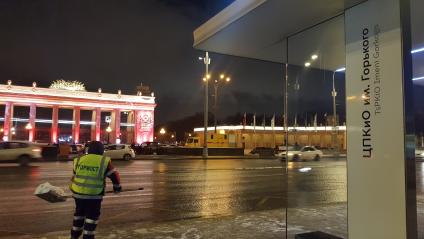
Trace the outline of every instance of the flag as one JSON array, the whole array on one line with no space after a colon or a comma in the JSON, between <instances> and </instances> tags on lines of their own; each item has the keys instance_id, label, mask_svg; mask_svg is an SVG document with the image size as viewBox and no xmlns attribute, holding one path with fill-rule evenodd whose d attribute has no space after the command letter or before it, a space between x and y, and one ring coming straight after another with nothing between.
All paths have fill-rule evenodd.
<instances>
[{"instance_id":1,"label":"flag","mask_svg":"<svg viewBox=\"0 0 424 239\"><path fill-rule=\"evenodd\" d=\"M324 118L325 122L324 121L326 127L327 125L327 112L324 114Z\"/></svg>"},{"instance_id":2,"label":"flag","mask_svg":"<svg viewBox=\"0 0 424 239\"><path fill-rule=\"evenodd\" d=\"M305 127L308 126L308 113L306 113L305 116L305 120L304 125Z\"/></svg>"},{"instance_id":3,"label":"flag","mask_svg":"<svg viewBox=\"0 0 424 239\"><path fill-rule=\"evenodd\" d=\"M295 116L294 123L294 127L297 127L297 113Z\"/></svg>"},{"instance_id":4,"label":"flag","mask_svg":"<svg viewBox=\"0 0 424 239\"><path fill-rule=\"evenodd\" d=\"M247 122L246 117L246 113L245 111L243 118L243 127L247 126L246 125L246 120Z\"/></svg>"},{"instance_id":5,"label":"flag","mask_svg":"<svg viewBox=\"0 0 424 239\"><path fill-rule=\"evenodd\" d=\"M256 124L256 113L254 113L253 118L253 126L255 130Z\"/></svg>"}]
</instances>

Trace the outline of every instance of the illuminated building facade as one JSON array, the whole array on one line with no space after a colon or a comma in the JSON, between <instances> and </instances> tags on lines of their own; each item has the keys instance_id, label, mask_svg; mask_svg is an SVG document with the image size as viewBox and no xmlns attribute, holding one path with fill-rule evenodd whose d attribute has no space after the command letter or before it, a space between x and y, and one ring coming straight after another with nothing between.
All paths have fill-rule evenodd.
<instances>
[{"instance_id":1,"label":"illuminated building facade","mask_svg":"<svg viewBox=\"0 0 424 239\"><path fill-rule=\"evenodd\" d=\"M89 92L77 90L46 88L37 87L35 81L31 87L14 85L9 80L6 85L0 83L0 104L4 106L4 115L0 119L0 134L3 141L13 140L15 132L14 122L26 122L25 129L28 133L27 140L34 141L38 125L43 124L52 126L48 129L49 139L49 143L58 143L61 130L66 131L66 127L71 128L68 132L73 142L78 143L91 140L104 141L106 133L108 141L112 143L134 143L139 144L146 141L153 141L154 133L154 112L156 105L154 96L123 95L119 89L118 94L103 93L100 87L97 92ZM14 107L21 106L29 107L29 113L27 117L14 117ZM45 119L37 118L37 108L47 108L51 109L51 119ZM63 120L59 119L59 109L67 109L73 111L73 115L72 120ZM81 140L81 127L89 127L89 137ZM81 111L90 111L91 115L91 120L85 121L81 119ZM102 125L103 121L108 123L107 129ZM102 113L109 114L102 120ZM126 120L120 120L124 114Z\"/></svg>"},{"instance_id":2,"label":"illuminated building facade","mask_svg":"<svg viewBox=\"0 0 424 239\"><path fill-rule=\"evenodd\" d=\"M282 145L285 145L284 138L285 131L284 127L276 126L277 127L265 126L249 126L238 125L234 126L217 126L217 133L227 134L229 139L229 147L233 147L244 148L250 150L256 147L274 147ZM301 126L295 127L288 127L289 132L288 135L288 145L298 145L302 146L309 145L318 146L324 148L329 148L333 147L332 136L336 133L337 141L338 148L342 150L346 150L346 126L342 125L337 127L336 132L330 126L305 127ZM203 145L203 128L194 128L194 132L199 136L200 142ZM209 138L215 130L215 127L208 127Z\"/></svg>"}]
</instances>

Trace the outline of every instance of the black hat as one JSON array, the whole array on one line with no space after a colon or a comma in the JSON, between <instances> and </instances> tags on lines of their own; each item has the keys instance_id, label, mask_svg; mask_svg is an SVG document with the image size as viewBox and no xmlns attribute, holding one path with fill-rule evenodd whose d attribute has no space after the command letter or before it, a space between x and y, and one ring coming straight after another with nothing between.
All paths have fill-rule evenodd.
<instances>
[{"instance_id":1,"label":"black hat","mask_svg":"<svg viewBox=\"0 0 424 239\"><path fill-rule=\"evenodd\" d=\"M88 154L92 154L103 155L104 151L104 146L101 142L97 141L91 141L88 146Z\"/></svg>"}]
</instances>

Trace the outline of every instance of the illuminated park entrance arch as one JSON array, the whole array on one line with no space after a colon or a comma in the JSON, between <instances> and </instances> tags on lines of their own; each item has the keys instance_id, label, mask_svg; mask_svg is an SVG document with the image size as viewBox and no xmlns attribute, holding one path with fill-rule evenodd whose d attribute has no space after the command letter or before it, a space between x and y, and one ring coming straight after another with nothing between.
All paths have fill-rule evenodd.
<instances>
[{"instance_id":1,"label":"illuminated park entrance arch","mask_svg":"<svg viewBox=\"0 0 424 239\"><path fill-rule=\"evenodd\" d=\"M109 135L111 143L135 143L139 144L146 141L153 141L154 133L154 110L156 106L154 95L148 96L144 96L140 94L134 95L123 95L119 89L118 94L103 93L100 88L97 92L88 92L79 90L48 88L37 87L35 82L32 87L12 85L11 80L6 84L0 84L0 104L4 106L4 116L0 118L0 134L3 141L13 140L15 131L14 122L26 122L25 129L29 133L27 138L30 142L35 140L36 124L52 124L49 130L49 142L53 143L57 143L59 139L60 128L59 125L72 125L72 141L76 143L82 143L80 132L81 126L90 127L90 133L89 140L101 140L101 134L107 132L109 142ZM37 107L50 108L52 109L51 119L42 119L36 117ZM27 117L14 117L14 106L22 106L29 107L29 113ZM73 110L73 116L72 120L59 120L59 109L68 109ZM80 117L82 110L87 111L91 111L91 121L83 121ZM106 120L109 123L107 129L101 127L102 120ZM101 118L102 112L108 112L111 114L104 119ZM126 122L121 122L121 113L126 115ZM125 131L126 136L121 133Z\"/></svg>"}]
</instances>

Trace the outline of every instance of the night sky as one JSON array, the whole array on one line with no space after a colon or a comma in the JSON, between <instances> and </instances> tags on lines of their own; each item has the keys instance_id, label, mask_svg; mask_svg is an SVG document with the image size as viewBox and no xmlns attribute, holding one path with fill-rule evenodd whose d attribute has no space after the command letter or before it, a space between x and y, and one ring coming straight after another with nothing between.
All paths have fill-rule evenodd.
<instances>
[{"instance_id":1,"label":"night sky","mask_svg":"<svg viewBox=\"0 0 424 239\"><path fill-rule=\"evenodd\" d=\"M0 40L0 82L4 84L9 78L16 84L30 86L34 80L41 86L47 87L55 79L75 80L83 82L88 90L95 91L100 87L105 92L115 93L120 88L124 94L135 94L135 87L141 83L151 86L157 98L156 123L162 123L182 118L203 111L203 101L202 76L204 72L204 65L197 59L204 53L193 49L193 30L234 0L111 0L106 1L70 0L55 1L51 0L1 0L0 5L0 26L2 33ZM212 54L211 72L216 78L222 71L231 76L232 82L220 89L220 118L240 112L244 112L271 115L275 113L282 116L283 106L283 67L279 64L235 57ZM295 96L297 100L291 105L298 108L299 113L317 111L322 113L331 111L331 73L322 81L318 81L317 85L323 89L321 93L313 88L311 92L306 91ZM342 94L338 104L342 105ZM339 91L345 91L342 86ZM310 72L301 74L314 74Z\"/></svg>"},{"instance_id":2,"label":"night sky","mask_svg":"<svg viewBox=\"0 0 424 239\"><path fill-rule=\"evenodd\" d=\"M158 123L180 118L203 110L202 84L201 80L204 68L197 56L204 54L192 48L192 31L233 1L231 0L139 0L89 1L85 0L67 1L46 1L1 0L0 5L0 26L2 30L0 41L0 82L4 83L11 78L15 84L28 85L35 81L41 86L49 86L54 79L76 80L83 82L88 90L95 91L100 87L106 92L115 92L121 88L123 93L134 94L136 86L142 83L151 87L157 97L158 107L156 113L156 119ZM254 111L281 112L282 102L278 105L281 93L281 69L279 65L231 57L212 55L211 72L227 72L234 81L220 91L220 104L226 105L221 112L223 116L242 111Z\"/></svg>"}]
</instances>

